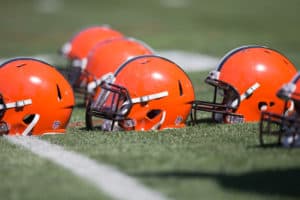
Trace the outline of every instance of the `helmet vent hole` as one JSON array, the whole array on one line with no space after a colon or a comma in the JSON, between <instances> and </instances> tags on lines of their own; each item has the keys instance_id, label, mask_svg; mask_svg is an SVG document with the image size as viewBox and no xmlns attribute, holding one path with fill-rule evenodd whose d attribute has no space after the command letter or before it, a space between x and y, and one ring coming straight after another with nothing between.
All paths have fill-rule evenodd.
<instances>
[{"instance_id":1,"label":"helmet vent hole","mask_svg":"<svg viewBox=\"0 0 300 200\"><path fill-rule=\"evenodd\" d=\"M58 85L59 84L56 84L57 92L58 99L61 100L62 98L60 88Z\"/></svg>"},{"instance_id":2,"label":"helmet vent hole","mask_svg":"<svg viewBox=\"0 0 300 200\"><path fill-rule=\"evenodd\" d=\"M25 66L27 64L23 63L16 66L17 67L19 68Z\"/></svg>"},{"instance_id":3,"label":"helmet vent hole","mask_svg":"<svg viewBox=\"0 0 300 200\"><path fill-rule=\"evenodd\" d=\"M181 97L183 95L183 91L181 82L178 80L179 94Z\"/></svg>"},{"instance_id":4,"label":"helmet vent hole","mask_svg":"<svg viewBox=\"0 0 300 200\"><path fill-rule=\"evenodd\" d=\"M35 115L33 114L28 114L30 115L26 115L23 119L23 122L26 124L30 124L34 118Z\"/></svg>"},{"instance_id":5,"label":"helmet vent hole","mask_svg":"<svg viewBox=\"0 0 300 200\"><path fill-rule=\"evenodd\" d=\"M141 63L142 64L146 64L150 62L150 60L148 59L143 59Z\"/></svg>"},{"instance_id":6,"label":"helmet vent hole","mask_svg":"<svg viewBox=\"0 0 300 200\"><path fill-rule=\"evenodd\" d=\"M275 105L275 103L274 102L270 102L270 104L269 104L271 107Z\"/></svg>"},{"instance_id":7,"label":"helmet vent hole","mask_svg":"<svg viewBox=\"0 0 300 200\"><path fill-rule=\"evenodd\" d=\"M283 62L288 65L288 61L284 59L283 58Z\"/></svg>"},{"instance_id":8,"label":"helmet vent hole","mask_svg":"<svg viewBox=\"0 0 300 200\"><path fill-rule=\"evenodd\" d=\"M151 119L155 118L155 117L161 113L161 110L155 110L157 109L153 110L152 110L147 113L147 117Z\"/></svg>"}]
</instances>

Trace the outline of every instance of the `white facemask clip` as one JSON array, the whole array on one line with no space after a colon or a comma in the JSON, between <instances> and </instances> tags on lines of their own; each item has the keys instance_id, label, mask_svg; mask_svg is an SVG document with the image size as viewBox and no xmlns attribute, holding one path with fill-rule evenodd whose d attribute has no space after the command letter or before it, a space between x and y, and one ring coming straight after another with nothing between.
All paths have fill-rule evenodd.
<instances>
[{"instance_id":1,"label":"white facemask clip","mask_svg":"<svg viewBox=\"0 0 300 200\"><path fill-rule=\"evenodd\" d=\"M105 81L109 83L113 83L115 80L114 74L110 72L111 73L108 73L104 75L100 78L96 80L89 83L87 87L87 92L89 93L93 93L96 87L100 85L102 81Z\"/></svg>"}]
</instances>

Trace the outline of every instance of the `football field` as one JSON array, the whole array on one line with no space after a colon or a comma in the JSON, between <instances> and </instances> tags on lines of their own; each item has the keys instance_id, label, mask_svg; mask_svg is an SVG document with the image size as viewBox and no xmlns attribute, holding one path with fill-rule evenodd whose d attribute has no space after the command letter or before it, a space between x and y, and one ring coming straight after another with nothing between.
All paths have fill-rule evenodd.
<instances>
[{"instance_id":1,"label":"football field","mask_svg":"<svg viewBox=\"0 0 300 200\"><path fill-rule=\"evenodd\" d=\"M29 139L0 137L0 199L46 199L173 199L256 199L300 199L299 181L300 177L300 148L288 149L277 147L262 148L258 144L258 123L238 124L234 125L214 124L206 122L180 129L172 130L141 132L117 132L87 131L84 124L85 110L81 99L76 99L76 103L66 135L50 135ZM0 0L1 29L0 36L0 58L39 55L56 55L58 49L77 31L90 25L109 24L126 35L142 40L159 52L178 60L184 69L188 69L188 73L193 83L197 99L212 100L212 88L203 82L213 63L230 50L242 45L255 44L268 46L277 50L286 55L300 70L300 1L262 0L243 1L239 0L164 0L142 1L134 0L122 1L112 0L108 1L86 0ZM66 64L64 59L54 56L57 59L49 59L50 64L61 67ZM169 51L182 52L176 55L165 53ZM201 70L195 70L198 65L194 63L200 62ZM197 55L209 55L203 57L192 60ZM193 65L193 70L188 65Z\"/></svg>"}]
</instances>

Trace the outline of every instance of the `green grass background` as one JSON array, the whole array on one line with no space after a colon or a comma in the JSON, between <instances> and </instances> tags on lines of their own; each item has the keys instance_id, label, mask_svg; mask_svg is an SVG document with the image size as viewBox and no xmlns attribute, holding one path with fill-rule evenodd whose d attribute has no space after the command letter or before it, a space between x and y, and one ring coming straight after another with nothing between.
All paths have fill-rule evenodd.
<instances>
[{"instance_id":1,"label":"green grass background","mask_svg":"<svg viewBox=\"0 0 300 200\"><path fill-rule=\"evenodd\" d=\"M298 55L300 50L299 28L300 20L299 14L300 2L296 0L283 1L279 0L254 0L250 1L240 0L183 0L187 4L181 8L172 8L164 6L164 2L172 2L172 0L159 0L146 1L136 0L111 0L107 1L101 0L54 0L63 6L57 12L43 13L37 9L43 0L1 0L0 12L1 17L0 24L1 29L0 38L0 48L1 56L29 55L33 53L55 53L57 49L77 31L84 27L91 25L108 24L127 35L143 40L156 49L180 49L204 53L217 56L222 56L231 49L246 44L256 44L269 46L282 52L299 65L300 59ZM177 2L182 0L173 0Z\"/></svg>"},{"instance_id":2,"label":"green grass background","mask_svg":"<svg viewBox=\"0 0 300 200\"><path fill-rule=\"evenodd\" d=\"M155 49L177 49L208 54L213 56L220 57L233 48L247 44L257 44L269 46L282 52L298 66L300 65L300 25L299 0L254 0L250 1L236 0L223 1L219 0L187 0L186 5L181 8L171 8L162 6L164 1L155 0L151 1L132 0L124 1L71 0L59 1L64 6L55 13L42 13L36 9L39 4L39 0L0 0L0 45L0 57L12 57L24 55L47 54L55 54L62 44L69 39L74 32L90 25L101 24L108 24L127 35L143 40ZM234 125L218 125L203 123L182 129L157 132L123 132L111 133L95 131L86 131L83 126L68 128L68 134L61 136L46 136L41 138L89 156L93 159L113 165L151 187L174 199L300 199L299 181L300 177L300 168L299 149L263 148L258 147L258 125L254 123ZM86 182L48 161L37 157L23 149L7 143L4 139L0 137L0 197L6 199L108 199L105 195ZM207 72L189 73L194 85L197 98L209 99L210 89L202 82ZM74 109L71 122L84 122L84 109L79 106Z\"/></svg>"}]
</instances>

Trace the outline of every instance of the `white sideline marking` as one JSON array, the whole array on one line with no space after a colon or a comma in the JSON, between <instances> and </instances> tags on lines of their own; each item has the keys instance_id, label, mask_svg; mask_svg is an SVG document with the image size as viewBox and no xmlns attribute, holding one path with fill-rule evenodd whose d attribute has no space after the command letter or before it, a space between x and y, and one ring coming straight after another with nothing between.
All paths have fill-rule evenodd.
<instances>
[{"instance_id":1,"label":"white sideline marking","mask_svg":"<svg viewBox=\"0 0 300 200\"><path fill-rule=\"evenodd\" d=\"M63 9L64 5L64 2L60 0L36 0L35 3L35 10L40 13L45 14L53 14Z\"/></svg>"},{"instance_id":2,"label":"white sideline marking","mask_svg":"<svg viewBox=\"0 0 300 200\"><path fill-rule=\"evenodd\" d=\"M59 165L63 166L64 168L68 169L75 174L91 182L99 189L103 191L111 197L116 199L133 200L165 200L168 199L158 192L152 190L145 187L137 181L129 176L122 173L116 169L110 166L97 162L82 155L81 154L66 150L62 147L37 138L33 136L4 136L8 141L16 145L20 145L41 157L48 159Z\"/></svg>"},{"instance_id":3,"label":"white sideline marking","mask_svg":"<svg viewBox=\"0 0 300 200\"><path fill-rule=\"evenodd\" d=\"M183 70L188 71L201 71L215 68L216 67L218 63L218 59L215 57L210 56L202 54L196 53L187 52L179 50L158 50L160 51L156 51L158 55L160 55L169 59L173 61L179 65ZM65 60L62 56L54 54L36 54L38 55L28 56L31 57L36 58L44 61L50 64L54 65L64 65L66 64ZM9 59L10 58L0 58L0 64L5 61Z\"/></svg>"},{"instance_id":4,"label":"white sideline marking","mask_svg":"<svg viewBox=\"0 0 300 200\"><path fill-rule=\"evenodd\" d=\"M219 61L220 60L214 57L202 54L196 53L187 52L179 50L165 50L163 51L157 51L158 54L171 60L178 64L180 67L186 71L201 71L215 68L217 65Z\"/></svg>"},{"instance_id":5,"label":"white sideline marking","mask_svg":"<svg viewBox=\"0 0 300 200\"><path fill-rule=\"evenodd\" d=\"M187 7L190 3L190 1L188 0L160 0L160 4L164 7L171 8L182 8Z\"/></svg>"}]
</instances>

